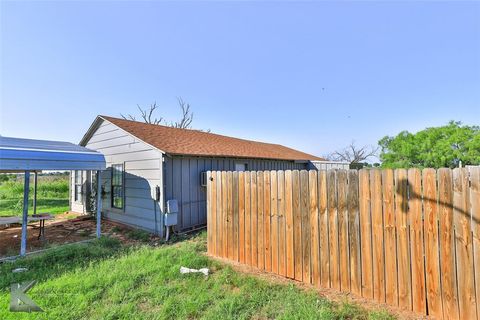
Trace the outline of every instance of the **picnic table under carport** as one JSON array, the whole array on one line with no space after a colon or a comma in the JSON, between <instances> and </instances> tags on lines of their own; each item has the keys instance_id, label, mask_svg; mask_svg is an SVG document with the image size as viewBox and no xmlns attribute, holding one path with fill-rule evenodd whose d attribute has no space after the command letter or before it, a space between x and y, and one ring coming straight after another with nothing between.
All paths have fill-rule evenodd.
<instances>
[{"instance_id":1,"label":"picnic table under carport","mask_svg":"<svg viewBox=\"0 0 480 320\"><path fill-rule=\"evenodd\" d=\"M101 178L99 172L106 169L105 158L101 153L67 142L40 140L5 137L0 136L0 173L24 173L24 187L23 208L21 221L22 225L20 256L26 255L27 237L27 223L34 218L28 216L28 206L30 175L31 171L35 173L46 170L52 171L73 170L92 170L97 172L96 176L97 182L97 198L96 205L97 220L96 233L99 238L101 234Z\"/></svg>"}]
</instances>

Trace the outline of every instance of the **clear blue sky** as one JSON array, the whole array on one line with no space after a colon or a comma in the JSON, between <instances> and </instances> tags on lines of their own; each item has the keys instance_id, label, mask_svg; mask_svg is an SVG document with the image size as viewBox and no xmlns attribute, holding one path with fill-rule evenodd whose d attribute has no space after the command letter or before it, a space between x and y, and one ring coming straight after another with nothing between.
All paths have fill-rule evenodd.
<instances>
[{"instance_id":1,"label":"clear blue sky","mask_svg":"<svg viewBox=\"0 0 480 320\"><path fill-rule=\"evenodd\" d=\"M0 134L10 136L79 141L97 114L117 116L121 113L135 112L137 103L144 106L156 100L166 118L173 120L179 116L175 97L181 96L192 105L195 114L194 127L208 128L217 133L284 144L319 156L344 146L354 139L359 144L375 144L382 136L395 134L402 130L416 131L428 126L442 125L452 119L469 124L480 124L480 2L447 1L443 2L418 1L396 2L256 2L252 1L224 2L137 2L89 1L15 2L1 1L1 83Z\"/></svg>"}]
</instances>

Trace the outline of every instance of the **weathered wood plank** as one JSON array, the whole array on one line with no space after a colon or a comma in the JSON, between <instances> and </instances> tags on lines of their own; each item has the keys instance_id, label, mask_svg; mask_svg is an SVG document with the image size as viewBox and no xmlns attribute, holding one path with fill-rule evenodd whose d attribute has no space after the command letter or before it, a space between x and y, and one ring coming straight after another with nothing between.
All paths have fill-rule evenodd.
<instances>
[{"instance_id":1,"label":"weathered wood plank","mask_svg":"<svg viewBox=\"0 0 480 320\"><path fill-rule=\"evenodd\" d=\"M227 255L228 259L233 260L234 258L234 231L233 210L234 212L233 205L233 176L231 171L228 171L227 174L227 218Z\"/></svg>"},{"instance_id":2,"label":"weathered wood plank","mask_svg":"<svg viewBox=\"0 0 480 320\"><path fill-rule=\"evenodd\" d=\"M335 289L340 290L340 274L338 238L338 224L337 203L336 180L336 170L332 169L327 171L327 186L328 208L329 229L330 269L330 286Z\"/></svg>"},{"instance_id":3,"label":"weathered wood plank","mask_svg":"<svg viewBox=\"0 0 480 320\"><path fill-rule=\"evenodd\" d=\"M222 178L222 257L227 258L228 256L227 250L228 246L228 220L227 222L228 216L228 193L227 176L227 172L223 171L221 172Z\"/></svg>"},{"instance_id":4,"label":"weathered wood plank","mask_svg":"<svg viewBox=\"0 0 480 320\"><path fill-rule=\"evenodd\" d=\"M301 210L300 181L300 174L298 170L294 170L292 173L293 208L294 228L294 256L295 280L302 281L303 279L303 269L302 246L302 219Z\"/></svg>"},{"instance_id":5,"label":"weathered wood plank","mask_svg":"<svg viewBox=\"0 0 480 320\"><path fill-rule=\"evenodd\" d=\"M470 170L470 179L471 183L470 192L471 209L472 221L472 228L474 256L475 270L474 269L476 288L476 296L477 318L480 320L480 167L471 167Z\"/></svg>"},{"instance_id":6,"label":"weathered wood plank","mask_svg":"<svg viewBox=\"0 0 480 320\"><path fill-rule=\"evenodd\" d=\"M207 221L207 227L211 227L211 235L210 244L211 250L210 254L216 255L216 247L218 230L217 225L217 216L216 218L217 211L216 204L217 206L216 193L217 188L216 185L217 181L215 172L209 171L207 172L209 187L209 191L210 195L209 200L208 207L210 211L209 216L210 214L210 225Z\"/></svg>"},{"instance_id":7,"label":"weathered wood plank","mask_svg":"<svg viewBox=\"0 0 480 320\"><path fill-rule=\"evenodd\" d=\"M403 169L397 169L395 172L395 220L397 232L397 250L398 278L398 300L399 306L405 309L412 310L412 289L410 263L411 263L410 250L410 233L409 229L410 219L408 213L408 191L407 170Z\"/></svg>"},{"instance_id":8,"label":"weathered wood plank","mask_svg":"<svg viewBox=\"0 0 480 320\"><path fill-rule=\"evenodd\" d=\"M454 226L453 209L453 177L451 169L441 168L438 172L439 204L439 220L440 252L440 261L442 288L443 314L445 319L459 319L458 301L456 273L455 258Z\"/></svg>"},{"instance_id":9,"label":"weathered wood plank","mask_svg":"<svg viewBox=\"0 0 480 320\"><path fill-rule=\"evenodd\" d=\"M212 186L212 182L208 178L207 187L209 196L207 200L207 249L207 253L210 255L214 255L213 245L212 247L213 240L212 239L215 232L215 230L213 230L213 225L212 221L213 217L212 206L211 200L213 197L212 191L211 190ZM210 177L211 173L207 171L207 177Z\"/></svg>"},{"instance_id":10,"label":"weathered wood plank","mask_svg":"<svg viewBox=\"0 0 480 320\"><path fill-rule=\"evenodd\" d=\"M337 170L337 186L338 208L337 206L338 214L339 240L340 273L340 290L346 292L350 292L350 281L349 258L348 229L347 193L347 172L345 169Z\"/></svg>"},{"instance_id":11,"label":"weathered wood plank","mask_svg":"<svg viewBox=\"0 0 480 320\"><path fill-rule=\"evenodd\" d=\"M255 172L251 172L251 177L251 233L252 257L252 265L258 268L258 223L257 190L257 176Z\"/></svg>"},{"instance_id":12,"label":"weathered wood plank","mask_svg":"<svg viewBox=\"0 0 480 320\"><path fill-rule=\"evenodd\" d=\"M271 228L270 223L271 217L270 196L271 198L270 189L271 191L270 172L268 171L264 171L264 241L265 263L265 270L272 271L271 245Z\"/></svg>"},{"instance_id":13,"label":"weathered wood plank","mask_svg":"<svg viewBox=\"0 0 480 320\"><path fill-rule=\"evenodd\" d=\"M319 210L319 232L320 240L319 238L320 254L321 282L321 287L328 288L330 285L330 270L329 262L330 264L329 249L328 220L327 207L327 188L326 171L322 170L318 172L318 178Z\"/></svg>"},{"instance_id":14,"label":"weathered wood plank","mask_svg":"<svg viewBox=\"0 0 480 320\"><path fill-rule=\"evenodd\" d=\"M214 177L216 186L216 229L217 233L216 238L216 255L222 258L223 254L223 236L222 209L223 211L222 204L222 177L220 171L214 171Z\"/></svg>"},{"instance_id":15,"label":"weathered wood plank","mask_svg":"<svg viewBox=\"0 0 480 320\"><path fill-rule=\"evenodd\" d=\"M383 210L384 216L384 229L385 251L385 283L386 289L385 294L387 303L391 305L398 305L397 265L396 240L395 215L395 206L394 195L395 191L394 178L394 173L392 169L383 169L382 174Z\"/></svg>"},{"instance_id":16,"label":"weathered wood plank","mask_svg":"<svg viewBox=\"0 0 480 320\"><path fill-rule=\"evenodd\" d=\"M373 263L372 240L372 227L370 205L371 207L370 190L370 177L369 170L365 169L359 170L359 201L360 221L361 243L361 255L362 259L361 263L362 269L362 297L373 299Z\"/></svg>"},{"instance_id":17,"label":"weathered wood plank","mask_svg":"<svg viewBox=\"0 0 480 320\"><path fill-rule=\"evenodd\" d=\"M264 201L263 203L264 197L263 193L264 191L264 180L262 171L258 171L257 173L257 230L258 244L257 246L258 266L261 270L265 268L265 260L264 239Z\"/></svg>"},{"instance_id":18,"label":"weathered wood plank","mask_svg":"<svg viewBox=\"0 0 480 320\"><path fill-rule=\"evenodd\" d=\"M277 194L278 190L277 171L270 171L271 181L271 190L270 194L271 196L270 201L271 219L270 224L271 222L271 227L270 231L271 235L271 245L272 267L272 272L278 274L278 203Z\"/></svg>"},{"instance_id":19,"label":"weathered wood plank","mask_svg":"<svg viewBox=\"0 0 480 320\"><path fill-rule=\"evenodd\" d=\"M252 265L252 242L251 227L252 221L251 223L252 218L251 211L251 173L247 171L244 173L245 177L245 239L245 259L247 265Z\"/></svg>"},{"instance_id":20,"label":"weathered wood plank","mask_svg":"<svg viewBox=\"0 0 480 320\"><path fill-rule=\"evenodd\" d=\"M422 174L423 184L424 227L425 251L425 268L427 301L428 305L428 313L440 319L443 317L441 288L440 285L440 272L439 237L438 230L438 207L437 203L438 199L436 170L432 169L424 169Z\"/></svg>"},{"instance_id":21,"label":"weathered wood plank","mask_svg":"<svg viewBox=\"0 0 480 320\"><path fill-rule=\"evenodd\" d=\"M238 194L239 216L239 260L241 263L245 263L245 177L244 172L239 172L238 177L239 188L238 189Z\"/></svg>"},{"instance_id":22,"label":"weathered wood plank","mask_svg":"<svg viewBox=\"0 0 480 320\"><path fill-rule=\"evenodd\" d=\"M413 311L425 314L426 312L426 297L425 282L424 263L423 240L422 207L422 197L421 174L419 169L414 168L408 170L409 200L409 213L411 220L410 236L411 250L412 289Z\"/></svg>"},{"instance_id":23,"label":"weathered wood plank","mask_svg":"<svg viewBox=\"0 0 480 320\"><path fill-rule=\"evenodd\" d=\"M302 224L302 245L303 267L303 281L307 283L311 283L311 264L310 257L311 253L310 246L310 230L309 207L309 196L308 173L306 170L300 170L300 178L301 200L300 204L301 208Z\"/></svg>"},{"instance_id":24,"label":"weathered wood plank","mask_svg":"<svg viewBox=\"0 0 480 320\"><path fill-rule=\"evenodd\" d=\"M382 193L381 171L377 169L370 170L371 200L372 230L373 263L373 279L374 299L380 302L385 302L385 271L384 248L384 233L383 235L384 228L383 224Z\"/></svg>"},{"instance_id":25,"label":"weathered wood plank","mask_svg":"<svg viewBox=\"0 0 480 320\"><path fill-rule=\"evenodd\" d=\"M473 251L473 243L471 229L470 200L468 171L464 168L456 168L453 170L454 188L454 195L453 199L454 211L455 242L458 284L458 292L460 319L475 319L476 315L476 305L474 280Z\"/></svg>"},{"instance_id":26,"label":"weathered wood plank","mask_svg":"<svg viewBox=\"0 0 480 320\"><path fill-rule=\"evenodd\" d=\"M347 201L348 219L349 241L350 282L351 292L358 295L361 295L361 250L360 235L359 212L359 185L358 170L348 170L348 180Z\"/></svg>"},{"instance_id":27,"label":"weathered wood plank","mask_svg":"<svg viewBox=\"0 0 480 320\"><path fill-rule=\"evenodd\" d=\"M292 171L288 169L285 173L285 210L286 232L286 276L289 278L295 278L294 251L294 224L292 190Z\"/></svg>"},{"instance_id":28,"label":"weathered wood plank","mask_svg":"<svg viewBox=\"0 0 480 320\"><path fill-rule=\"evenodd\" d=\"M319 287L321 283L320 278L320 248L319 243L320 239L319 228L318 201L318 185L317 170L309 170L309 208L310 222L311 256L311 274L312 284Z\"/></svg>"},{"instance_id":29,"label":"weathered wood plank","mask_svg":"<svg viewBox=\"0 0 480 320\"><path fill-rule=\"evenodd\" d=\"M285 178L284 171L277 171L277 185L278 183L277 195L278 203L277 201L278 219L278 262L279 264L278 269L278 273L283 276L286 276L286 237L285 208Z\"/></svg>"},{"instance_id":30,"label":"weathered wood plank","mask_svg":"<svg viewBox=\"0 0 480 320\"><path fill-rule=\"evenodd\" d=\"M239 183L238 179L239 179L237 170L232 173L232 190L233 220L232 219L233 226L233 258L235 261L239 261L239 199L238 195Z\"/></svg>"}]
</instances>

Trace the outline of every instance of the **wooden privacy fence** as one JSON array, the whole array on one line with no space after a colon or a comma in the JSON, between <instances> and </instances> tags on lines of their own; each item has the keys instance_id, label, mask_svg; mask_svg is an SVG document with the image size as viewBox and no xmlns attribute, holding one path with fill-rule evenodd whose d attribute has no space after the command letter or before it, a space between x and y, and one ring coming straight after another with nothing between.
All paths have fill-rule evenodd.
<instances>
[{"instance_id":1,"label":"wooden privacy fence","mask_svg":"<svg viewBox=\"0 0 480 320\"><path fill-rule=\"evenodd\" d=\"M480 319L480 167L469 169L435 169L361 170L229 172L221 171L208 172L207 196L208 250L209 254L237 261L293 279L358 295L392 305L445 319Z\"/></svg>"}]
</instances>

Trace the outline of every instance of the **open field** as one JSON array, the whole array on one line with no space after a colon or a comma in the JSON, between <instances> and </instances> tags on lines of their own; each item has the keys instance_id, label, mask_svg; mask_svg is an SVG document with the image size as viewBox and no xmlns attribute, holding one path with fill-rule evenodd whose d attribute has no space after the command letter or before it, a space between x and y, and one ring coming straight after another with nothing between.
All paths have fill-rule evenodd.
<instances>
[{"instance_id":1,"label":"open field","mask_svg":"<svg viewBox=\"0 0 480 320\"><path fill-rule=\"evenodd\" d=\"M81 244L54 249L44 254L0 265L0 319L209 319L394 319L384 311L367 311L354 304L330 302L312 290L299 288L292 284L281 284L239 273L221 262L211 259L204 255L206 248L206 237L204 233L172 245L150 246L125 246L115 239L103 238L88 244ZM39 283L29 291L29 296L44 309L45 313L15 314L8 311L10 296L8 292L10 283L36 279ZM182 266L197 268L208 267L213 273L207 278L198 274L181 275L178 270ZM29 270L24 273L11 273L17 267L25 267Z\"/></svg>"},{"instance_id":2,"label":"open field","mask_svg":"<svg viewBox=\"0 0 480 320\"><path fill-rule=\"evenodd\" d=\"M38 175L37 208L37 213L46 212L56 214L65 212L69 210L69 174L44 175ZM0 179L0 216L6 216L21 215L23 204L23 192L24 186L23 175L8 175L2 174L2 179ZM29 214L33 212L33 177L32 175L30 183Z\"/></svg>"}]
</instances>

